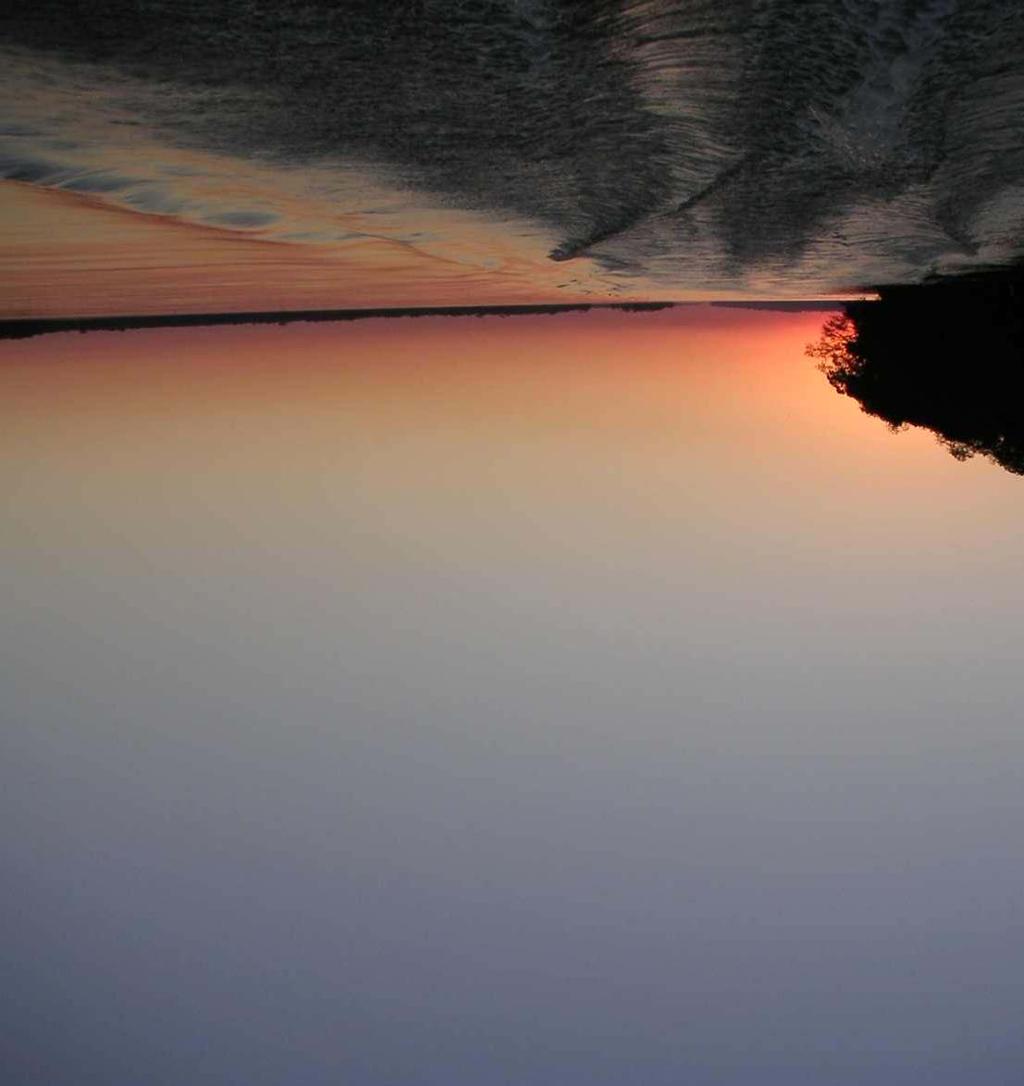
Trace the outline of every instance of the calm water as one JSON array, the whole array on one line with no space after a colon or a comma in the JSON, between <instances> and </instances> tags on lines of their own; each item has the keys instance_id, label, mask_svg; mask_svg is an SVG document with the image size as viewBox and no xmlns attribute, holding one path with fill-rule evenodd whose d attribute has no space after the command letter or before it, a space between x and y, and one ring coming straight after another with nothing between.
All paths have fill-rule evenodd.
<instances>
[{"instance_id":1,"label":"calm water","mask_svg":"<svg viewBox=\"0 0 1024 1086\"><path fill-rule=\"evenodd\" d=\"M105 203L301 248L344 248L383 238L470 272L494 274L510 296L536 295L686 297L698 292L805 296L920 278L929 272L1008 262L1021 254L1024 204L1024 8L1014 0L755 0L569 4L538 0L387 4L366 0L344 3L94 3L85 12L56 0L23 6L5 25L6 126L0 147L5 177L84 194Z\"/></svg>"},{"instance_id":2,"label":"calm water","mask_svg":"<svg viewBox=\"0 0 1024 1086\"><path fill-rule=\"evenodd\" d=\"M801 352L821 324L816 315L692 310L642 315L479 320L52 336L6 345L0 376L5 607L2 850L4 1082L17 1086L233 1084L399 1086L596 1084L1010 1086L1024 1065L1020 1012L1024 999L1024 738L1020 732L1023 513L1019 479L980 460L958 463L922 431L894 434L833 392Z\"/></svg>"}]
</instances>

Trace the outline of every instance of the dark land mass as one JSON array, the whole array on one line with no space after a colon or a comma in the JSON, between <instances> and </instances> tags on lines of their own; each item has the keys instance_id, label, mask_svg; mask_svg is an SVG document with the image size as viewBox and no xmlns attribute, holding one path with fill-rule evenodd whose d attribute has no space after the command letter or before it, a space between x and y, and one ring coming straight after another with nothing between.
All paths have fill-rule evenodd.
<instances>
[{"instance_id":1,"label":"dark land mass","mask_svg":"<svg viewBox=\"0 0 1024 1086\"><path fill-rule=\"evenodd\" d=\"M0 320L0 339L17 339L62 332L125 331L140 329L259 324L284 325L299 322L341 322L368 319L419 317L469 317L549 315L597 310L628 312L651 312L675 307L683 303L661 302L622 303L428 307L221 313L217 314L178 314L104 317L19 319Z\"/></svg>"},{"instance_id":2,"label":"dark land mass","mask_svg":"<svg viewBox=\"0 0 1024 1086\"><path fill-rule=\"evenodd\" d=\"M791 312L803 312L834 311L842 308L844 303L840 301L831 300L753 301L720 301L709 303L713 306L727 308L768 311Z\"/></svg>"},{"instance_id":3,"label":"dark land mass","mask_svg":"<svg viewBox=\"0 0 1024 1086\"><path fill-rule=\"evenodd\" d=\"M979 453L1013 473L1024 475L1024 267L980 272L953 278L934 278L922 284L877 287L878 301L844 302L842 313L826 322L821 339L807 349L837 392L856 398L865 412L883 419L895 431L910 425L931 429L951 454L962 461Z\"/></svg>"}]
</instances>

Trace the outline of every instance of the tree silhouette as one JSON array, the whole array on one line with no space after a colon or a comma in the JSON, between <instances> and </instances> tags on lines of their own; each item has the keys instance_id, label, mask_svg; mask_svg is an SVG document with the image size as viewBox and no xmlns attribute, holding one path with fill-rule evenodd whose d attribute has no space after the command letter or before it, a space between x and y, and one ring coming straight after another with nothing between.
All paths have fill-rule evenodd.
<instances>
[{"instance_id":1,"label":"tree silhouette","mask_svg":"<svg viewBox=\"0 0 1024 1086\"><path fill-rule=\"evenodd\" d=\"M820 339L806 349L837 392L856 398L865 412L880 417L896 431L910 425L930 428L953 456L961 461L980 453L1015 474L1024 474L1024 272L1017 270L982 274L922 285L880 288L878 301L846 303L843 314L827 320Z\"/></svg>"}]
</instances>

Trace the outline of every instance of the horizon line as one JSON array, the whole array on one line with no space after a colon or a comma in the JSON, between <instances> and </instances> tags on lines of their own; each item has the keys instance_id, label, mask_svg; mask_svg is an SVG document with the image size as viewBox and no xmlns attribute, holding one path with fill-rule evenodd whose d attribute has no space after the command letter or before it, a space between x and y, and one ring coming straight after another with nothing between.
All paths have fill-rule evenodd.
<instances>
[{"instance_id":1,"label":"horizon line","mask_svg":"<svg viewBox=\"0 0 1024 1086\"><path fill-rule=\"evenodd\" d=\"M818 299L798 300L737 299L714 301L648 301L422 306L395 306L331 309L235 311L204 313L137 314L71 317L0 317L0 339L18 339L63 332L126 331L156 328L216 326L247 324L285 324L301 322L339 322L370 319L390 319L445 316L466 317L551 315L598 310L626 312L654 312L668 309L705 305L716 307L792 311L838 309L844 302Z\"/></svg>"}]
</instances>

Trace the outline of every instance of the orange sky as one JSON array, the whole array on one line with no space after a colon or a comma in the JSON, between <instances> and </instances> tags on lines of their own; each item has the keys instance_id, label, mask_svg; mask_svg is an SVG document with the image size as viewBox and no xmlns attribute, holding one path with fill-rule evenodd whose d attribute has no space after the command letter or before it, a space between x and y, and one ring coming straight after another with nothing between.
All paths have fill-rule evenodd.
<instances>
[{"instance_id":1,"label":"orange sky","mask_svg":"<svg viewBox=\"0 0 1024 1086\"><path fill-rule=\"evenodd\" d=\"M879 614L896 609L884 637L899 640L901 622L940 630L950 604L970 614L948 569L970 570L966 591L1004 600L1018 560L1014 548L992 543L1014 538L1019 480L980 459L958 464L924 431L894 434L832 390L802 349L819 332L822 316L697 308L643 314L605 312L529 318L424 318L339 325L256 326L54 335L4 343L0 382L6 568L15 585L109 582L126 608L154 582L173 625L179 591L219 594L241 579L247 592L300 594L310 615L322 607L344 611L355 592L364 608L398 607L405 583L465 584L502 614L539 613L568 639L612 625L666 646L694 637L710 651L735 630L767 647L792 623L809 639L875 644ZM725 732L704 739L754 749L765 737ZM872 730L841 737L851 747L883 741ZM927 742L961 742L955 728ZM568 584L576 595L559 612ZM813 748L813 728L799 739Z\"/></svg>"},{"instance_id":2,"label":"orange sky","mask_svg":"<svg viewBox=\"0 0 1024 1086\"><path fill-rule=\"evenodd\" d=\"M315 436L362 432L404 442L429 438L457 444L552 441L652 458L647 473L684 471L687 457L699 453L711 458L702 473L712 486L716 471L734 455L746 458L755 433L785 459L796 489L802 476L818 480L836 470L889 474L901 464L945 486L948 472L995 474L988 466L949 463L927 433L894 434L831 390L802 350L819 332L824 315L696 307L652 313L590 312L549 317L377 319L354 323L152 330L120 333L58 334L5 343L3 381L8 433L57 448L76 426L127 428L142 442L149 427L197 427L220 446L233 420L261 417L289 426L302 416L304 439L290 453L300 460ZM271 453L259 443L248 451L260 462Z\"/></svg>"}]
</instances>

